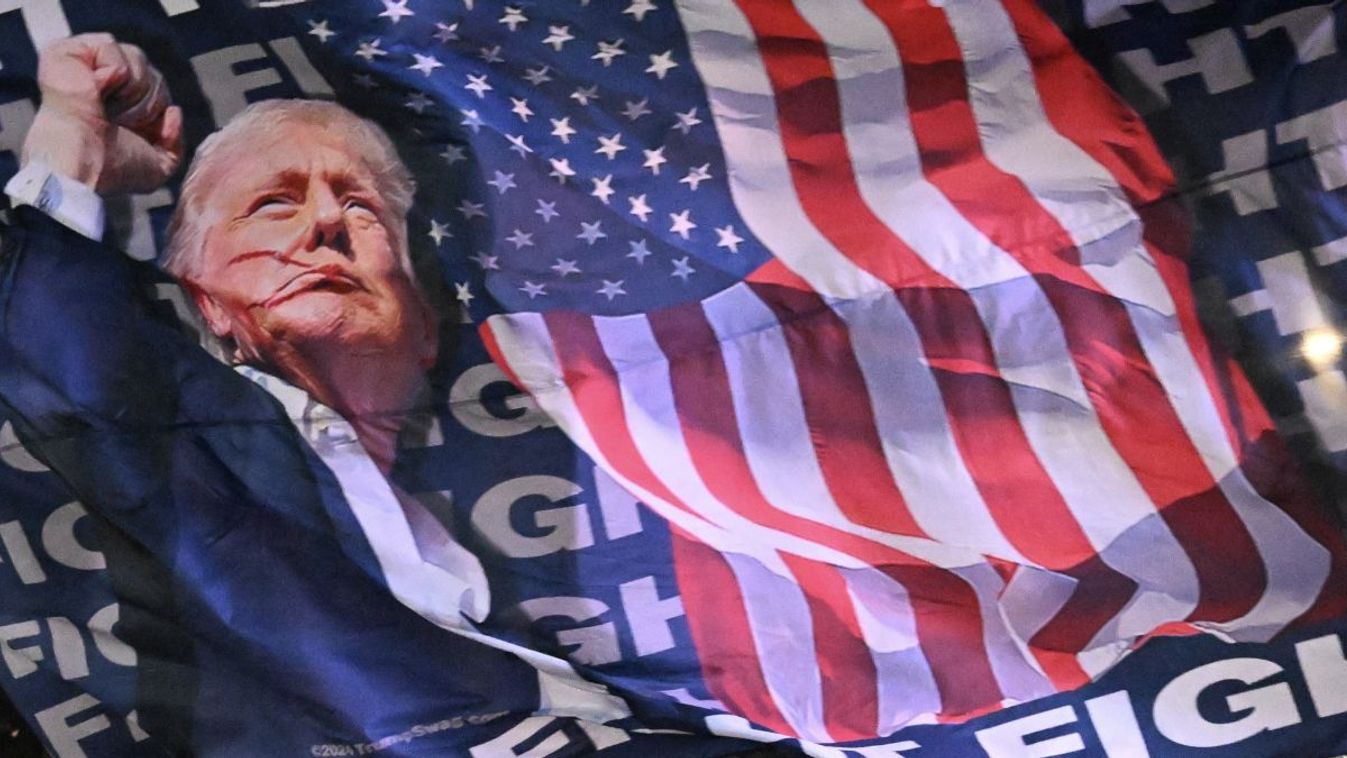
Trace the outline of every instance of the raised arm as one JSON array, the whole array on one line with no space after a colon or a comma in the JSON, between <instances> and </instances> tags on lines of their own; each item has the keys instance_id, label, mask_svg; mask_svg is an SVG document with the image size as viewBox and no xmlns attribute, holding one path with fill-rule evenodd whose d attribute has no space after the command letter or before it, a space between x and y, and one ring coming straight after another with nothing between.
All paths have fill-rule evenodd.
<instances>
[{"instance_id":1,"label":"raised arm","mask_svg":"<svg viewBox=\"0 0 1347 758\"><path fill-rule=\"evenodd\" d=\"M152 66L138 47L117 42L110 34L96 33L62 39L45 48L39 57L38 81L43 102L24 144L22 163L42 162L50 169L96 190L101 195L150 192L161 186L177 170L182 158L182 109L171 104L171 96L160 72Z\"/></svg>"}]
</instances>

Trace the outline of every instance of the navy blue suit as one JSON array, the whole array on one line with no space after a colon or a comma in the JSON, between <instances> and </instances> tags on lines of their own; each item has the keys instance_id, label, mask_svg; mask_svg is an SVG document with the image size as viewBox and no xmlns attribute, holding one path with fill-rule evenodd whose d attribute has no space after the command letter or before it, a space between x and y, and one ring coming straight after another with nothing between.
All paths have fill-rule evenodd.
<instances>
[{"instance_id":1,"label":"navy blue suit","mask_svg":"<svg viewBox=\"0 0 1347 758\"><path fill-rule=\"evenodd\" d=\"M20 207L14 225L4 229L0 268L0 399L30 450L52 468L102 524L102 544L124 612L117 631L140 655L137 703L141 723L163 746L195 755L202 745L229 746L211 754L286 755L307 752L312 742L361 742L453 716L508 711L524 716L538 707L534 671L516 658L440 629L396 601L385 588L375 561L331 475L298 434L276 399L199 348L143 294L154 270L68 230L30 207ZM431 737L380 754L444 755ZM483 739L516 719L504 718L480 729Z\"/></svg>"}]
</instances>

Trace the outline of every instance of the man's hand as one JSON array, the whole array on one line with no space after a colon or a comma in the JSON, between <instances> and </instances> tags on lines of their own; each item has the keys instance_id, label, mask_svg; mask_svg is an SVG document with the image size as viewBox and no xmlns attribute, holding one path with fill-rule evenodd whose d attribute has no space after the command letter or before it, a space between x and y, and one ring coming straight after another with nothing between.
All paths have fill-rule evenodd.
<instances>
[{"instance_id":1,"label":"man's hand","mask_svg":"<svg viewBox=\"0 0 1347 758\"><path fill-rule=\"evenodd\" d=\"M96 33L62 39L44 48L39 57L38 82L43 101L24 144L23 161L42 160L52 169L93 188L103 195L157 190L176 170L182 158L182 112L173 104L163 78L138 47L118 43L110 34Z\"/></svg>"}]
</instances>

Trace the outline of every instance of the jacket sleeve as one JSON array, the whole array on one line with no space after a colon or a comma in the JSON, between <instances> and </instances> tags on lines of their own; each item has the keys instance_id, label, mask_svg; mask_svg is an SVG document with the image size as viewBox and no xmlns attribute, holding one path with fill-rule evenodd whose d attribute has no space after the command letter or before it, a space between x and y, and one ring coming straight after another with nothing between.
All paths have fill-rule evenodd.
<instances>
[{"instance_id":1,"label":"jacket sleeve","mask_svg":"<svg viewBox=\"0 0 1347 758\"><path fill-rule=\"evenodd\" d=\"M154 431L172 427L178 415L179 394L173 376L193 361L196 348L170 326L153 317L149 301L140 293L146 272L126 256L71 231L31 207L21 206L14 211L15 223L4 229L0 258L0 396L32 447L82 495L98 490L101 499L138 499L151 484L145 476L154 456ZM103 470L94 448L115 440L118 451L116 469ZM83 471L99 481L81 481Z\"/></svg>"},{"instance_id":2,"label":"jacket sleeve","mask_svg":"<svg viewBox=\"0 0 1347 758\"><path fill-rule=\"evenodd\" d=\"M301 445L272 397L209 355L144 293L159 276L155 269L69 230L31 207L20 207L14 211L15 223L0 232L0 400L28 445L88 503L116 509L134 509L168 494L167 489L189 472L181 469L186 455L199 465L203 455L243 479L253 454L270 447L273 465L291 469L304 481L313 482Z\"/></svg>"}]
</instances>

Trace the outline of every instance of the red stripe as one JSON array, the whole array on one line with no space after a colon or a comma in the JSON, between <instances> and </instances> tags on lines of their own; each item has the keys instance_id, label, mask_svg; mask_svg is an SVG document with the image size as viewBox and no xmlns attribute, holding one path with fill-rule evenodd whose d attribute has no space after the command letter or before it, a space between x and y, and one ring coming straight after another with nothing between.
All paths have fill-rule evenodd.
<instances>
[{"instance_id":1,"label":"red stripe","mask_svg":"<svg viewBox=\"0 0 1347 758\"><path fill-rule=\"evenodd\" d=\"M1027 441L971 297L933 270L869 210L857 187L842 129L839 97L825 44L793 7L767 0L739 0L756 37L775 93L781 132L795 187L804 209L820 232L858 265L892 285L922 338L923 348L945 400L956 441L995 520L1011 542L1033 562L1068 573L1082 582L1061 622L1046 631L1058 649L1082 650L1098 630L1128 602L1135 585L1102 563L1090 563L1095 552ZM843 368L828 356L811 354L810 334L797 327L788 329L798 374L823 373L817 384L826 393L830 375ZM1089 680L1078 664L1055 656L1044 664L1057 687L1073 687ZM784 322L788 312L811 306L797 304L800 294L782 288L766 299ZM826 405L815 398L811 426L826 422ZM838 500L849 516L857 505ZM949 154L955 165L965 156Z\"/></svg>"},{"instance_id":2,"label":"red stripe","mask_svg":"<svg viewBox=\"0 0 1347 758\"><path fill-rule=\"evenodd\" d=\"M759 664L744 600L734 573L722 555L676 527L671 530L677 580L694 644L697 649L704 679L710 692L732 712L766 728L782 734L793 734L794 730L782 717L769 692Z\"/></svg>"},{"instance_id":3,"label":"red stripe","mask_svg":"<svg viewBox=\"0 0 1347 758\"><path fill-rule=\"evenodd\" d=\"M896 3L865 0L885 24L901 52L914 130L926 175L973 224L1030 270L1059 317L1075 364L1107 436L1130 467L1193 562L1203 592L1191 619L1226 621L1241 616L1254 606L1266 588L1266 572L1252 537L1213 480L1147 360L1122 303L1107 295L1079 266L1079 255L1065 229L1041 206L1019 179L996 168L983 153L958 43L943 12L919 0ZM1079 81L1069 91L1073 98L1083 88Z\"/></svg>"},{"instance_id":4,"label":"red stripe","mask_svg":"<svg viewBox=\"0 0 1347 758\"><path fill-rule=\"evenodd\" d=\"M864 641L855 610L844 580L836 567L789 555L783 555L785 562L800 584L808 601L813 629L815 654L819 663L826 726L834 741L843 742L876 737L878 725L877 671L869 648Z\"/></svg>"},{"instance_id":5,"label":"red stripe","mask_svg":"<svg viewBox=\"0 0 1347 758\"><path fill-rule=\"evenodd\" d=\"M670 363L673 388L686 443L698 471L713 494L756 523L801 536L861 559L905 586L912 604L919 642L940 691L943 712L958 714L1001 701L1002 697L983 642L983 622L977 596L971 587L955 574L898 551L845 532L777 510L764 498L748 466L742 439L735 420L729 378L716 335L698 308L688 306L651 315L650 323L663 354L676 357ZM873 695L874 688L863 681L855 684Z\"/></svg>"}]
</instances>

